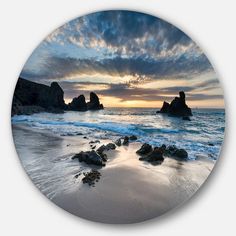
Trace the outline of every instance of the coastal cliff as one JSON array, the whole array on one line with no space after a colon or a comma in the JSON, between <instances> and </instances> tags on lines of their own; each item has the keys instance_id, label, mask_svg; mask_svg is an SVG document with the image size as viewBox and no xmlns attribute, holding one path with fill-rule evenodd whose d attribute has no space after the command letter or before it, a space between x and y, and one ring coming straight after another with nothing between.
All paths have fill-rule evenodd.
<instances>
[{"instance_id":1,"label":"coastal cliff","mask_svg":"<svg viewBox=\"0 0 236 236\"><path fill-rule=\"evenodd\" d=\"M67 105L64 100L64 91L57 82L52 82L50 86L45 85L34 82L21 78L19 78L16 86L13 98L12 107L12 115L29 114L46 111L47 112L57 113L61 113L65 110L82 111L103 109L103 105L100 104L98 96L93 92L90 93L90 101L86 103L84 95L81 95L74 99Z\"/></svg>"}]
</instances>

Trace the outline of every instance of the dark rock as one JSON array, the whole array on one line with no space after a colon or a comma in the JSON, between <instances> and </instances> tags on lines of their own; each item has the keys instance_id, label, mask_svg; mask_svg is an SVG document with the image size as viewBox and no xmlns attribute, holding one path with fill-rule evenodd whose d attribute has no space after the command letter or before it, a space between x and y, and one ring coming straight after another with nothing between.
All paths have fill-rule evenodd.
<instances>
[{"instance_id":1,"label":"dark rock","mask_svg":"<svg viewBox=\"0 0 236 236\"><path fill-rule=\"evenodd\" d=\"M185 93L182 91L179 92L179 97L175 97L170 104L164 101L163 105L160 111L160 113L165 113L172 116L183 117L193 116L192 115L192 113L191 108L190 108L186 105L185 98Z\"/></svg>"},{"instance_id":2,"label":"dark rock","mask_svg":"<svg viewBox=\"0 0 236 236\"><path fill-rule=\"evenodd\" d=\"M132 135L128 138L132 141L133 141L137 140L137 136L133 135Z\"/></svg>"},{"instance_id":3,"label":"dark rock","mask_svg":"<svg viewBox=\"0 0 236 236\"><path fill-rule=\"evenodd\" d=\"M209 146L214 146L214 144L212 143L208 143Z\"/></svg>"},{"instance_id":4,"label":"dark rock","mask_svg":"<svg viewBox=\"0 0 236 236\"><path fill-rule=\"evenodd\" d=\"M74 99L70 102L72 103L69 103L67 108L68 110L77 111L87 111L87 106L84 95L80 95L80 96L73 98Z\"/></svg>"},{"instance_id":5,"label":"dark rock","mask_svg":"<svg viewBox=\"0 0 236 236\"><path fill-rule=\"evenodd\" d=\"M117 146L121 146L121 139L120 138L116 140L115 143Z\"/></svg>"},{"instance_id":6,"label":"dark rock","mask_svg":"<svg viewBox=\"0 0 236 236\"><path fill-rule=\"evenodd\" d=\"M83 133L76 133L76 135L81 136L79 135L83 135Z\"/></svg>"},{"instance_id":7,"label":"dark rock","mask_svg":"<svg viewBox=\"0 0 236 236\"><path fill-rule=\"evenodd\" d=\"M160 148L156 147L152 152L145 156L139 158L139 160L145 161L149 162L153 164L161 164L164 160L163 154L164 152L162 148Z\"/></svg>"},{"instance_id":8,"label":"dark rock","mask_svg":"<svg viewBox=\"0 0 236 236\"><path fill-rule=\"evenodd\" d=\"M80 173L79 173L74 176L76 178L77 178L82 174Z\"/></svg>"},{"instance_id":9,"label":"dark rock","mask_svg":"<svg viewBox=\"0 0 236 236\"><path fill-rule=\"evenodd\" d=\"M129 137L127 136L125 136L123 141L123 145L128 145L129 143Z\"/></svg>"},{"instance_id":10,"label":"dark rock","mask_svg":"<svg viewBox=\"0 0 236 236\"><path fill-rule=\"evenodd\" d=\"M35 113L34 109L29 109L30 107L35 106L40 107L46 111L50 112L50 110L57 109L61 111L66 108L65 107L64 98L64 93L63 91L57 82L52 82L50 86L45 85L37 83L21 78L19 78L17 83L16 86L13 98L12 107L12 115L28 113ZM28 109L24 110L24 106L29 106ZM37 113L39 111L37 110L36 110Z\"/></svg>"},{"instance_id":11,"label":"dark rock","mask_svg":"<svg viewBox=\"0 0 236 236\"><path fill-rule=\"evenodd\" d=\"M90 94L90 100L87 104L88 111L89 110L98 110L103 109L103 105L101 104L100 103L98 96L97 97L96 93L92 92Z\"/></svg>"},{"instance_id":12,"label":"dark rock","mask_svg":"<svg viewBox=\"0 0 236 236\"><path fill-rule=\"evenodd\" d=\"M160 113L168 113L169 111L170 104L168 102L164 101L163 104L162 109L161 107Z\"/></svg>"},{"instance_id":13,"label":"dark rock","mask_svg":"<svg viewBox=\"0 0 236 236\"><path fill-rule=\"evenodd\" d=\"M90 141L89 144L101 143L100 142L99 140L94 140L96 141Z\"/></svg>"},{"instance_id":14,"label":"dark rock","mask_svg":"<svg viewBox=\"0 0 236 236\"><path fill-rule=\"evenodd\" d=\"M184 149L177 149L174 154L174 156L175 156L182 159L187 159L188 158L188 154L186 150Z\"/></svg>"},{"instance_id":15,"label":"dark rock","mask_svg":"<svg viewBox=\"0 0 236 236\"><path fill-rule=\"evenodd\" d=\"M90 186L95 186L95 182L99 182L97 181L99 180L101 175L100 172L99 172L96 170L92 170L89 172L84 172L83 175L84 173L84 177L82 179L83 184L87 184L86 183Z\"/></svg>"},{"instance_id":16,"label":"dark rock","mask_svg":"<svg viewBox=\"0 0 236 236\"><path fill-rule=\"evenodd\" d=\"M182 119L184 120L191 121L191 120L188 116L184 116Z\"/></svg>"},{"instance_id":17,"label":"dark rock","mask_svg":"<svg viewBox=\"0 0 236 236\"><path fill-rule=\"evenodd\" d=\"M102 158L96 151L92 150L93 151L85 151L87 152L82 151L79 153L73 156L72 159L78 159L80 163L81 162L85 162L87 164L92 164L100 166L105 166L105 165Z\"/></svg>"},{"instance_id":18,"label":"dark rock","mask_svg":"<svg viewBox=\"0 0 236 236\"><path fill-rule=\"evenodd\" d=\"M144 143L139 150L136 151L136 153L140 155L144 155L149 153L153 150L151 145L150 145L146 143Z\"/></svg>"},{"instance_id":19,"label":"dark rock","mask_svg":"<svg viewBox=\"0 0 236 236\"><path fill-rule=\"evenodd\" d=\"M107 145L103 145L101 146L97 149L97 153L101 154L100 155L105 151L113 150L116 149L116 145L113 143L108 143Z\"/></svg>"},{"instance_id":20,"label":"dark rock","mask_svg":"<svg viewBox=\"0 0 236 236\"><path fill-rule=\"evenodd\" d=\"M116 145L113 143L108 143L106 146L107 151L108 150L112 150L116 149Z\"/></svg>"},{"instance_id":21,"label":"dark rock","mask_svg":"<svg viewBox=\"0 0 236 236\"><path fill-rule=\"evenodd\" d=\"M188 154L186 150L184 149L179 149L174 145L170 145L172 146L168 146L164 152L165 155L176 157L182 159L186 159L188 158Z\"/></svg>"}]
</instances>

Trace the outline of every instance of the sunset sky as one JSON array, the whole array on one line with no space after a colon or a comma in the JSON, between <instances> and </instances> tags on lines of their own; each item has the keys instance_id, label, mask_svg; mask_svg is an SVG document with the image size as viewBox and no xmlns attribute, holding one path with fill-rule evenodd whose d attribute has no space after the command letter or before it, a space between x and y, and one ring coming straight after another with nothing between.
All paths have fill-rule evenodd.
<instances>
[{"instance_id":1,"label":"sunset sky","mask_svg":"<svg viewBox=\"0 0 236 236\"><path fill-rule=\"evenodd\" d=\"M69 102L72 98L82 94L89 98L89 92L93 91L97 93L105 107L161 107L163 100L170 101L181 90L186 91L187 103L192 107L224 107L222 91L215 73L210 63L201 50L190 38L177 28L158 18L144 14L127 11L106 11L88 15L73 20L54 31L37 47L26 63L21 73L21 77L38 83L49 84L53 81L58 81L65 93L65 101Z\"/></svg>"}]
</instances>

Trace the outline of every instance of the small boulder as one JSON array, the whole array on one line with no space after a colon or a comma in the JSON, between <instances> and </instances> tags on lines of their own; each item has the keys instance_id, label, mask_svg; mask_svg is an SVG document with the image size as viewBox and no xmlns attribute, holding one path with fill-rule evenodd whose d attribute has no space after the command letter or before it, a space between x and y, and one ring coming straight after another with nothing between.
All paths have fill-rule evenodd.
<instances>
[{"instance_id":1,"label":"small boulder","mask_svg":"<svg viewBox=\"0 0 236 236\"><path fill-rule=\"evenodd\" d=\"M116 145L113 143L108 143L106 146L107 151L108 150L112 150L116 149Z\"/></svg>"},{"instance_id":2,"label":"small boulder","mask_svg":"<svg viewBox=\"0 0 236 236\"><path fill-rule=\"evenodd\" d=\"M129 140L133 141L137 140L137 136L133 135L132 134L129 138Z\"/></svg>"},{"instance_id":3,"label":"small boulder","mask_svg":"<svg viewBox=\"0 0 236 236\"><path fill-rule=\"evenodd\" d=\"M117 146L121 146L121 139L120 138L116 140L115 143Z\"/></svg>"},{"instance_id":4,"label":"small boulder","mask_svg":"<svg viewBox=\"0 0 236 236\"><path fill-rule=\"evenodd\" d=\"M139 150L136 151L136 153L140 155L144 155L150 153L152 150L152 146L146 143L144 143Z\"/></svg>"},{"instance_id":5,"label":"small boulder","mask_svg":"<svg viewBox=\"0 0 236 236\"><path fill-rule=\"evenodd\" d=\"M155 149L154 147L154 150L146 156L139 158L139 160L141 160L149 162L153 164L161 164L164 160L163 153L163 149L161 148L156 147Z\"/></svg>"},{"instance_id":6,"label":"small boulder","mask_svg":"<svg viewBox=\"0 0 236 236\"><path fill-rule=\"evenodd\" d=\"M188 154L186 150L184 149L177 149L174 154L174 156L175 156L182 159L187 159L188 158Z\"/></svg>"},{"instance_id":7,"label":"small boulder","mask_svg":"<svg viewBox=\"0 0 236 236\"><path fill-rule=\"evenodd\" d=\"M128 145L129 143L129 137L127 136L125 136L123 141L123 145Z\"/></svg>"},{"instance_id":8,"label":"small boulder","mask_svg":"<svg viewBox=\"0 0 236 236\"><path fill-rule=\"evenodd\" d=\"M100 166L105 166L104 162L103 164L103 160L102 158L96 151L92 150L93 151L85 151L87 152L82 151L79 153L73 156L72 159L78 159L80 163L81 162L85 162L87 164L92 164Z\"/></svg>"}]
</instances>

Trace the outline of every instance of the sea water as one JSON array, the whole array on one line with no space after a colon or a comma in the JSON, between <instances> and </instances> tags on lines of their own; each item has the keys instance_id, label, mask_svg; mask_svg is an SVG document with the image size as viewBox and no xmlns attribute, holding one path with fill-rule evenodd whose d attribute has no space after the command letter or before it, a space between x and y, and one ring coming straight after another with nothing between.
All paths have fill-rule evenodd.
<instances>
[{"instance_id":1,"label":"sea water","mask_svg":"<svg viewBox=\"0 0 236 236\"><path fill-rule=\"evenodd\" d=\"M199 156L204 156L214 160L218 158L223 140L224 136L225 122L225 113L223 109L194 109L191 121L182 120L181 118L171 117L167 115L156 113L157 109L145 108L105 108L107 109L96 111L78 112L68 111L62 114L40 113L29 115L20 115L12 117L12 124L24 124L35 129L46 130L61 136L71 136L82 135L97 139L108 139L115 140L120 137L134 135L138 137L138 142L145 142L155 146L159 146L163 144L168 145L176 145L177 147L186 149L189 155L189 159L195 159Z\"/></svg>"}]
</instances>

